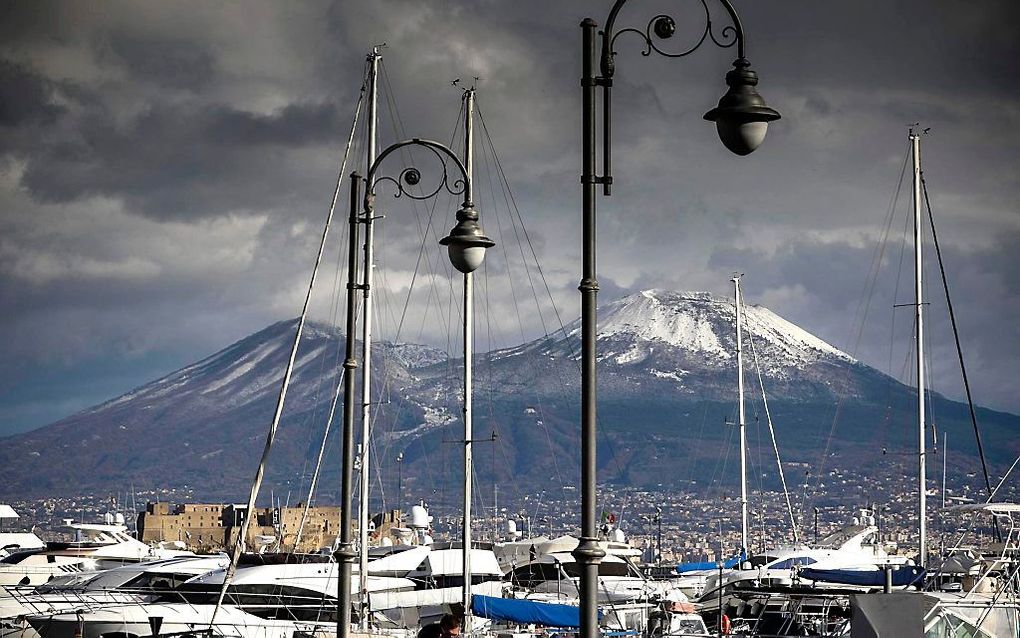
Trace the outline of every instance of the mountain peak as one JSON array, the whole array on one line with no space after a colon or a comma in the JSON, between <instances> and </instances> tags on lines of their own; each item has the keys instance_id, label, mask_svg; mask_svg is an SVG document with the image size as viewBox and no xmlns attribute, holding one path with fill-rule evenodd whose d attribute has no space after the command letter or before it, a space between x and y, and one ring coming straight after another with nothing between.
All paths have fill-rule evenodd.
<instances>
[{"instance_id":1,"label":"mountain peak","mask_svg":"<svg viewBox=\"0 0 1020 638\"><path fill-rule=\"evenodd\" d=\"M733 300L704 291L677 291L661 289L647 289L625 296L602 307L599 314L598 333L601 342L600 355L620 364L637 363L646 360L657 348L684 352L702 359L711 367L724 367L732 364L736 352L735 325L735 308ZM800 367L824 359L837 359L852 363L854 358L760 305L745 305L745 348L750 349L751 341L767 367L791 366ZM579 331L576 325L572 333Z\"/></svg>"}]
</instances>

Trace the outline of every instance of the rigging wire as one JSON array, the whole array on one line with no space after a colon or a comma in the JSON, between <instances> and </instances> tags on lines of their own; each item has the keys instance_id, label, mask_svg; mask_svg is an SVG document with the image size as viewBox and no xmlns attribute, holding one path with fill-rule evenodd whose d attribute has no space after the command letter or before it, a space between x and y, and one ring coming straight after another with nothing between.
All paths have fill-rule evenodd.
<instances>
[{"instance_id":1,"label":"rigging wire","mask_svg":"<svg viewBox=\"0 0 1020 638\"><path fill-rule=\"evenodd\" d=\"M526 243L555 315L559 328L558 332L564 336L563 343L567 346L570 358L574 363L576 368L580 370L580 359L575 350L551 291L548 280L542 267L512 191L507 180L498 154L493 145L492 149L493 157L498 173L502 178L500 183L504 190L504 197L507 201L508 209L511 213L511 220L530 287L531 287L543 333L546 337L550 336L542 311L535 283L527 266L529 262L524 256L523 248ZM599 426L597 430L601 443L607 448L610 465L615 466L616 476L623 476L625 470L621 456L616 453L615 446L606 429ZM478 105L478 114L485 137L491 141L481 107ZM517 226L512 213L516 213L524 240L517 234ZM602 422L597 414L597 423Z\"/></svg>"},{"instance_id":2,"label":"rigging wire","mask_svg":"<svg viewBox=\"0 0 1020 638\"><path fill-rule=\"evenodd\" d=\"M337 339L332 370L340 370L334 395L329 409L315 466L308 488L308 494L296 533L293 547L295 552L298 551L299 546L315 494L323 460L336 408L342 392L344 372L339 366L341 357L341 340ZM331 323L335 323L339 310L339 290L342 278L343 251L338 251L337 263L332 286L333 296L330 312ZM342 182L347 159L350 155L355 138L355 134L364 100L365 90L363 85L356 107L351 130L345 152L345 160L341 167L340 173ZM341 234L339 245L343 245L347 234L345 226ZM321 369L319 377L324 376ZM333 207L336 200L335 193ZM317 398L314 405L318 405Z\"/></svg>"},{"instance_id":3,"label":"rigging wire","mask_svg":"<svg viewBox=\"0 0 1020 638\"><path fill-rule=\"evenodd\" d=\"M771 415L763 382L763 378L757 354L753 336L749 329L747 332L751 348L752 356L759 383L768 428L776 458L779 475L791 523L791 529L795 543L799 543L799 531L792 504L778 447Z\"/></svg>"},{"instance_id":4,"label":"rigging wire","mask_svg":"<svg viewBox=\"0 0 1020 638\"><path fill-rule=\"evenodd\" d=\"M296 551L302 537L311 505L314 501L317 484L317 479L329 439L332 418L339 395L335 395L332 402L324 429L314 473L308 489L308 497L305 503L293 546ZM342 251L338 251L331 289L331 303L327 316L329 326L336 326L341 303L340 289L343 284L343 274L346 270L346 261ZM364 145L365 132L358 139L354 135L358 121L358 114L364 98L363 90L356 109L346 152L347 157L356 156L361 152ZM339 374L338 383L342 384L342 372L340 364L343 357L343 340L338 338L340 332L333 332L327 339L335 341L334 358L332 370ZM316 392L313 401L313 417L304 422L314 421L314 415L318 413L318 400L321 382L325 375L325 364L329 347L323 349L319 374L317 378ZM307 456L300 476L301 483L298 487L298 493L303 492L308 462ZM347 239L347 225L342 225L338 246L345 246ZM363 74L367 78L368 70L367 63ZM312 437L311 430L309 436L309 445ZM336 454L340 454L338 444Z\"/></svg>"},{"instance_id":5,"label":"rigging wire","mask_svg":"<svg viewBox=\"0 0 1020 638\"><path fill-rule=\"evenodd\" d=\"M235 573L246 539L251 520L255 514L255 503L282 414L289 384L293 370L316 278L326 245L329 230L342 184L350 147L349 143L341 164L336 184L324 226L317 256L313 268L285 373L283 378L277 403L264 448L250 491L246 512L233 548L231 560L226 571L216 604L209 620L209 630L212 631L216 615L221 607L225 595ZM361 100L359 97L358 107L360 111ZM352 125L352 137L355 126Z\"/></svg>"},{"instance_id":6,"label":"rigging wire","mask_svg":"<svg viewBox=\"0 0 1020 638\"><path fill-rule=\"evenodd\" d=\"M968 376L962 350L954 309L951 298L943 260L923 170L920 175L922 190L932 233L932 238L938 262L950 320L968 404L969 412L981 463L983 476L987 492L991 497L992 489L980 431L978 424Z\"/></svg>"},{"instance_id":7,"label":"rigging wire","mask_svg":"<svg viewBox=\"0 0 1020 638\"><path fill-rule=\"evenodd\" d=\"M891 364L889 370L889 378L886 383L888 418L892 420L892 406L894 395L894 379L903 379L906 384L916 384L915 376L916 372L911 364L914 358L914 350L916 343L916 321L912 319L909 338L905 340L907 346L899 373L894 372ZM902 305L897 303L908 249L908 239L914 234L911 229L912 221L910 215L904 215L904 222L900 245L900 254L895 281L893 301L895 306L892 314L889 346L891 362L895 348L897 337L895 330L897 314L894 310ZM905 449L912 437L911 427L908 421L901 421L899 431L900 436L899 447Z\"/></svg>"},{"instance_id":8,"label":"rigging wire","mask_svg":"<svg viewBox=\"0 0 1020 638\"><path fill-rule=\"evenodd\" d=\"M869 271L855 315L854 322L857 326L857 333L853 340L851 355L856 357L863 334L884 256L897 202L899 198L909 157L910 146L908 146L902 163L900 177L887 210L882 237L876 246ZM815 483L812 490L812 497L816 496L823 476L825 466L832 444L842 408L848 394L848 382L853 366L847 366L842 383L838 386L839 392L829 432L819 460Z\"/></svg>"},{"instance_id":9,"label":"rigging wire","mask_svg":"<svg viewBox=\"0 0 1020 638\"><path fill-rule=\"evenodd\" d=\"M426 270L434 273L438 270L432 266L433 253L425 250L430 230L435 237L435 229L432 222L438 201L426 202L428 217L426 225L422 228L422 214L418 206L418 199L410 198L418 231L422 238L412 278L399 320L394 321L396 328L394 343L399 343L402 337L411 297L414 291L423 260L426 264ZM404 139L406 135L404 126L389 79L385 64L380 64L380 76L383 81L385 102L390 115L390 122L397 138ZM385 402L381 401L372 406L376 423L385 423L389 425L389 435L380 453L378 446L378 436L371 443L373 453L377 458L388 457L392 443L398 439L392 435L396 424L400 422L404 407L400 405L390 419L380 420L380 413ZM389 367L383 366L384 376L381 386L381 396L389 396L392 391L393 376L388 373ZM419 329L419 338L422 334L435 286L435 275L433 275L425 310L422 314L422 323ZM380 497L385 508L385 489L380 464L376 463L375 468ZM405 147L400 150L401 161L404 167L413 165L413 154ZM431 464L425 463L428 483L435 484L434 478L431 474ZM444 322L445 316L440 313L438 317L449 335L448 325ZM455 137L461 118L458 114L453 136ZM389 286L385 284L385 276L381 276L384 285L379 289L388 290ZM379 313L380 334L382 334L381 323L383 313ZM427 453L422 442L422 456ZM391 309L390 316L394 317L391 306L387 306ZM448 340L447 353L450 344Z\"/></svg>"},{"instance_id":10,"label":"rigging wire","mask_svg":"<svg viewBox=\"0 0 1020 638\"><path fill-rule=\"evenodd\" d=\"M701 457L704 428L707 421L707 416L709 405L709 401L703 401L703 405L702 414L699 425L698 434L694 440L694 444L697 450L692 454L687 455L687 478L686 483L690 486L694 478L695 460Z\"/></svg>"},{"instance_id":11,"label":"rigging wire","mask_svg":"<svg viewBox=\"0 0 1020 638\"><path fill-rule=\"evenodd\" d=\"M490 200L495 211L501 210L496 199L496 190L492 179L494 167L497 180L501 187L504 201L507 208L509 220L514 231L517 245L521 252L521 258L535 297L539 317L545 331L545 326L534 285L523 250L523 245L513 214L512 196L509 191L509 184L499 165L494 144L485 125L479 107L479 119L482 123L483 142L481 146L486 176L489 184ZM520 313L521 305L510 266L511 262L507 248L508 243L504 237L502 220L497 215L496 220L497 235L506 265L506 274L521 341L527 343L524 328L524 320ZM555 448L546 421L545 405L540 396L536 396L536 409L550 456L556 458ZM528 356L524 358L531 371L534 378L538 378L538 370L534 356ZM558 482L562 489L566 485L559 464L554 462L553 467ZM488 356L492 355L491 349ZM521 224L523 229L523 218Z\"/></svg>"}]
</instances>

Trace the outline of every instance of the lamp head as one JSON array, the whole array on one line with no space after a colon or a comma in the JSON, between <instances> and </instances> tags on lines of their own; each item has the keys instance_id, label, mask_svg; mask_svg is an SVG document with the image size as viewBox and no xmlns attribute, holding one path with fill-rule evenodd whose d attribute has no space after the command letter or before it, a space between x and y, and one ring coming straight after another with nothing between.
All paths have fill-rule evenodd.
<instances>
[{"instance_id":1,"label":"lamp head","mask_svg":"<svg viewBox=\"0 0 1020 638\"><path fill-rule=\"evenodd\" d=\"M459 271L466 274L474 271L483 263L486 249L495 245L494 241L485 236L478 221L478 214L471 202L465 202L456 215L458 222L449 235L440 240L440 244L447 246L450 260L454 267Z\"/></svg>"},{"instance_id":2,"label":"lamp head","mask_svg":"<svg viewBox=\"0 0 1020 638\"><path fill-rule=\"evenodd\" d=\"M758 76L750 67L750 63L744 58L738 58L733 64L734 68L725 75L729 88L725 95L720 99L717 107L712 109L704 115L705 119L716 123L718 134L724 145L733 153L743 156L751 153L761 144L767 131L768 123L781 117L778 112L767 106L755 88L758 82Z\"/></svg>"}]
</instances>

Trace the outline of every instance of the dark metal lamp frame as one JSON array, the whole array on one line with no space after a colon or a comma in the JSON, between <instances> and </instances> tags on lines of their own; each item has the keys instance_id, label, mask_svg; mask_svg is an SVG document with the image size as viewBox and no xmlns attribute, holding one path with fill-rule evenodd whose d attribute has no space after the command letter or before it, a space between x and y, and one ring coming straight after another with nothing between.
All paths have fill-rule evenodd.
<instances>
[{"instance_id":1,"label":"dark metal lamp frame","mask_svg":"<svg viewBox=\"0 0 1020 638\"><path fill-rule=\"evenodd\" d=\"M581 295L581 466L582 484L581 495L582 525L579 543L572 556L582 565L580 584L580 638L599 638L597 601L598 565L605 554L598 541L596 512L597 506L596 420L597 410L596 342L597 328L596 229L595 203L596 185L602 185L603 195L610 195L613 182L611 171L611 102L617 38L624 34L634 34L644 41L643 56L650 56L653 52L671 58L683 58L710 42L721 48L737 47L737 58L726 78L729 88L717 107L705 114L705 119L716 122L720 126L753 122L767 122L780 118L779 113L768 107L754 88L758 80L745 57L744 34L739 18L729 0L719 0L733 22L717 33L714 28L707 0L700 0L704 11L705 27L699 39L686 49L668 50L661 45L675 35L677 22L672 16L660 13L652 17L643 29L629 27L616 29L617 16L628 0L617 0L609 13L604 31L597 31L598 24L589 17L582 21L582 167L581 176L582 198L582 277L579 287ZM600 86L603 99L603 170L601 175L596 174L596 90ZM596 75L596 34L601 38L600 74ZM748 153L754 148L736 149L727 142L727 147L739 155Z\"/></svg>"}]
</instances>

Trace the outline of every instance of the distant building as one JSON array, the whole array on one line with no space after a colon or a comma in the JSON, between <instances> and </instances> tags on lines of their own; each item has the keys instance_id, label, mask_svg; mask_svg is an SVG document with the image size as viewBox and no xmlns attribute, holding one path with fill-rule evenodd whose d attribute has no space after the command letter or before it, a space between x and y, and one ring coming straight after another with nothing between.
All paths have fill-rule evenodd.
<instances>
[{"instance_id":1,"label":"distant building","mask_svg":"<svg viewBox=\"0 0 1020 638\"><path fill-rule=\"evenodd\" d=\"M168 503L149 503L144 512L139 513L137 523L139 538L144 542L179 541L194 551L220 551L231 547L235 541L247 509L243 504L184 504L173 506ZM263 544L284 551L294 551L294 543L305 507L300 504L295 507L271 508L258 508L247 535L247 547L252 550ZM331 547L339 534L340 508L335 506L309 508L298 551L314 551L323 547Z\"/></svg>"}]
</instances>

